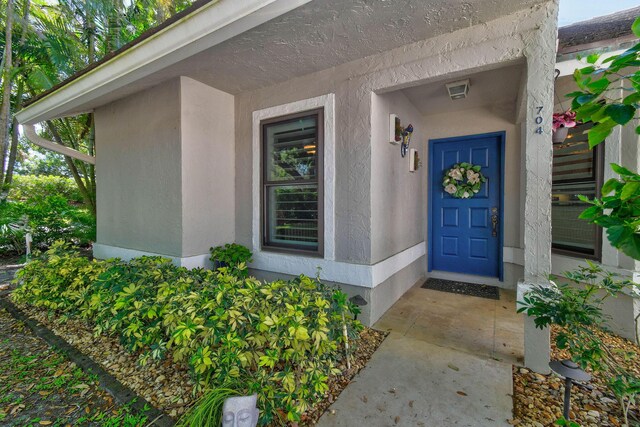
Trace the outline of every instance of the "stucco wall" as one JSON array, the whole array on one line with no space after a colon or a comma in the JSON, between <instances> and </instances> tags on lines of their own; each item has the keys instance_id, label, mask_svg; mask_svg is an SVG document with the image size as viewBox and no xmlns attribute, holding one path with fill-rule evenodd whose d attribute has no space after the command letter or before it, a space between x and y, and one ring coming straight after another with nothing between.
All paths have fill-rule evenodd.
<instances>
[{"instance_id":1,"label":"stucco wall","mask_svg":"<svg viewBox=\"0 0 640 427\"><path fill-rule=\"evenodd\" d=\"M181 81L182 161L182 220L183 224L182 243L182 257L207 254L210 247L235 241L235 193L234 106L233 96L191 79L182 76Z\"/></svg>"},{"instance_id":2,"label":"stucco wall","mask_svg":"<svg viewBox=\"0 0 640 427\"><path fill-rule=\"evenodd\" d=\"M98 109L96 113L96 138L100 146L97 157L97 190L98 204L97 255L131 257L143 253L117 251L124 248L172 257L179 263L183 263L182 258L201 256L190 262L200 265L206 259L210 247L234 241L235 227L235 202L234 97L189 78L181 77Z\"/></svg>"},{"instance_id":3,"label":"stucco wall","mask_svg":"<svg viewBox=\"0 0 640 427\"><path fill-rule=\"evenodd\" d=\"M97 243L131 249L144 250L171 256L180 256L182 251L180 97L180 83L178 78L95 110L96 136L99 146L96 157L97 207Z\"/></svg>"},{"instance_id":4,"label":"stucco wall","mask_svg":"<svg viewBox=\"0 0 640 427\"><path fill-rule=\"evenodd\" d=\"M378 93L418 84L446 76L450 78L514 63L522 58L533 35L540 30L540 23L554 15L555 5L550 2L496 20L412 44L257 90L239 94L236 98L236 241L248 246L252 244L251 227L252 216L251 173L245 167L252 162L252 112L266 108L331 93L335 93L336 107L336 252L336 261L369 265L383 257L383 252L391 252L406 243L389 242L388 248L379 250L373 233L372 221L377 221L372 213L373 199L372 176L373 172L372 141L376 136L372 132L372 92ZM389 212L383 212L381 217L390 217ZM461 129L459 122L454 128ZM508 214L513 216L514 208Z\"/></svg>"},{"instance_id":5,"label":"stucco wall","mask_svg":"<svg viewBox=\"0 0 640 427\"><path fill-rule=\"evenodd\" d=\"M371 262L376 263L405 249L425 240L425 208L426 186L422 168L415 172L409 172L409 154L403 158L400 154L400 146L389 144L389 114L393 113L400 117L403 127L413 123L414 129L409 148L417 149L422 160L426 165L425 134L427 126L422 115L401 91L377 95L372 93L371 116L371 234Z\"/></svg>"}]
</instances>

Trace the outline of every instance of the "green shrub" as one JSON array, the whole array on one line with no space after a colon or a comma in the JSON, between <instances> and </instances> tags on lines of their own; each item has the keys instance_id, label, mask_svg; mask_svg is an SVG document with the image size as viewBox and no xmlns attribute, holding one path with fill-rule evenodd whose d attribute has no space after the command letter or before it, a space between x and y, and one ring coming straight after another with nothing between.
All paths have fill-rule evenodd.
<instances>
[{"instance_id":1,"label":"green shrub","mask_svg":"<svg viewBox=\"0 0 640 427\"><path fill-rule=\"evenodd\" d=\"M586 260L587 265L579 267L577 271L563 273L572 282L556 284L552 281L550 286L537 286L524 295L518 311L533 317L536 327L544 328L555 324L559 330L555 339L556 348L569 351L572 360L584 369L588 368L603 375L611 392L615 395L621 406L626 425L630 425L627 419L629 407L634 406L640 391L640 379L636 372L627 371L624 366L617 361L615 356L621 356L620 351L594 333L594 328L605 329L609 317L603 313L603 305L608 298L616 297L625 291L637 295L640 289L637 284L628 280L618 280L615 274L606 271L598 265ZM625 357L637 357L636 353Z\"/></svg>"},{"instance_id":2,"label":"green shrub","mask_svg":"<svg viewBox=\"0 0 640 427\"><path fill-rule=\"evenodd\" d=\"M24 233L29 229L32 233L34 248L45 249L55 241L62 239L70 241L78 245L84 246L95 240L95 217L86 209L70 205L65 197L53 195L38 199L33 199L23 202L10 202L0 203L0 252L24 252ZM10 225L20 224L25 225L12 232Z\"/></svg>"},{"instance_id":3,"label":"green shrub","mask_svg":"<svg viewBox=\"0 0 640 427\"><path fill-rule=\"evenodd\" d=\"M225 268L214 271L176 267L169 260L158 257L141 257L127 263L116 259L104 261L90 260L76 256L65 243L56 243L42 258L34 260L18 273L18 287L11 296L15 302L45 309L60 315L81 317L93 324L97 335L105 333L119 337L128 350L137 354L141 363L166 357L189 364L198 388L211 388L234 381L234 389L245 394L258 393L261 424L282 423L282 414L291 421L298 421L303 413L328 390L328 375L339 372L337 365L345 356L345 340L349 339L349 348L353 350L361 325L354 318L357 308L350 303L342 292L330 289L313 279L301 276L293 280L263 283L252 277L238 277Z\"/></svg>"},{"instance_id":4,"label":"green shrub","mask_svg":"<svg viewBox=\"0 0 640 427\"><path fill-rule=\"evenodd\" d=\"M34 248L45 249L55 241L61 239L67 240L79 245L84 246L95 240L95 217L80 203L82 199L73 181L68 178L53 176L16 176L9 190L7 201L0 203L0 253L15 252L24 252L24 234L31 230Z\"/></svg>"},{"instance_id":5,"label":"green shrub","mask_svg":"<svg viewBox=\"0 0 640 427\"><path fill-rule=\"evenodd\" d=\"M22 202L34 199L42 199L51 196L60 196L74 203L79 204L83 202L82 196L74 180L70 178L50 175L43 175L39 176L33 175L14 175L8 194L7 201Z\"/></svg>"},{"instance_id":6,"label":"green shrub","mask_svg":"<svg viewBox=\"0 0 640 427\"><path fill-rule=\"evenodd\" d=\"M210 260L214 263L214 268L227 267L231 269L233 273L245 277L248 275L247 264L252 261L252 252L244 246L233 243L228 243L223 246L219 246L210 248L211 255Z\"/></svg>"}]
</instances>

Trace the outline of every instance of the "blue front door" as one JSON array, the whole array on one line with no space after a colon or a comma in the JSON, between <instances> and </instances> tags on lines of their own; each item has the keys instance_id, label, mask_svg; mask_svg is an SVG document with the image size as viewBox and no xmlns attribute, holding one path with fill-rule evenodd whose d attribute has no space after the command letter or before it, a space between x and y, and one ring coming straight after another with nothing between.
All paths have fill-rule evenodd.
<instances>
[{"instance_id":1,"label":"blue front door","mask_svg":"<svg viewBox=\"0 0 640 427\"><path fill-rule=\"evenodd\" d=\"M502 278L501 258L502 242L502 156L504 141L504 133L489 134L434 140L430 140L430 195L429 242L430 246L429 259L429 270L437 270ZM470 198L456 198L444 191L443 182L445 172L461 161L481 166L481 172L486 178L478 193Z\"/></svg>"}]
</instances>

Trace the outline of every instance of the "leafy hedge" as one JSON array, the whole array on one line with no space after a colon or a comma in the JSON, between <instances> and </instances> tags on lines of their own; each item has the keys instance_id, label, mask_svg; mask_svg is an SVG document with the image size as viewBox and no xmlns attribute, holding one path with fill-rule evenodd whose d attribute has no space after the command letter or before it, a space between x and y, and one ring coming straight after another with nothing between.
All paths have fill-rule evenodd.
<instances>
[{"instance_id":1,"label":"leafy hedge","mask_svg":"<svg viewBox=\"0 0 640 427\"><path fill-rule=\"evenodd\" d=\"M345 294L328 288L311 278L301 276L293 280L264 283L252 277L244 278L232 274L225 268L214 271L198 269L190 270L172 265L169 260L158 257L144 257L125 262L115 259L105 261L89 260L71 252L67 244L56 242L44 256L28 264L17 276L18 287L11 296L16 303L28 304L60 315L82 317L95 326L95 333L118 336L128 350L138 355L140 363L166 357L189 364L198 387L208 388L231 382L241 393L258 393L261 425L299 420L302 414L328 390L327 381L330 374L339 372L336 365L345 357L345 329L352 350L362 327L354 318L356 308L349 303Z\"/></svg>"},{"instance_id":2,"label":"leafy hedge","mask_svg":"<svg viewBox=\"0 0 640 427\"><path fill-rule=\"evenodd\" d=\"M17 202L23 202L31 199L44 198L55 195L60 196L74 203L83 203L83 198L74 180L70 178L51 175L15 175L13 179L9 190L7 200Z\"/></svg>"},{"instance_id":3,"label":"leafy hedge","mask_svg":"<svg viewBox=\"0 0 640 427\"><path fill-rule=\"evenodd\" d=\"M84 246L95 239L95 217L80 203L82 199L72 179L54 176L16 176L9 190L7 201L0 203L0 253L24 252L24 236L27 230L32 231L33 243L35 248L45 249L55 241L61 239L71 241L79 245Z\"/></svg>"}]
</instances>

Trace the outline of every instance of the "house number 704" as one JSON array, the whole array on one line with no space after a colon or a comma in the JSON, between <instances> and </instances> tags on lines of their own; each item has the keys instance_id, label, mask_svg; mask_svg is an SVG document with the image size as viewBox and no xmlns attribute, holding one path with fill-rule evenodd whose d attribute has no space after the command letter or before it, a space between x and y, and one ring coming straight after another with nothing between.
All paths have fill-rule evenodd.
<instances>
[{"instance_id":1,"label":"house number 704","mask_svg":"<svg viewBox=\"0 0 640 427\"><path fill-rule=\"evenodd\" d=\"M536 106L537 111L536 116L534 120L536 126L535 133L539 134L543 134L543 130L542 126L543 120L541 113L542 114L543 107L542 106L538 106L537 108Z\"/></svg>"}]
</instances>

